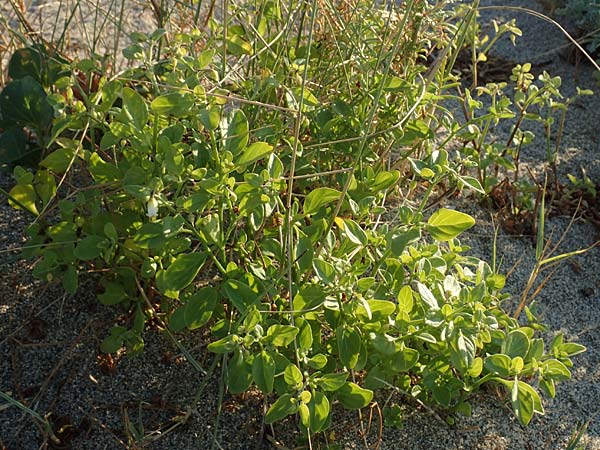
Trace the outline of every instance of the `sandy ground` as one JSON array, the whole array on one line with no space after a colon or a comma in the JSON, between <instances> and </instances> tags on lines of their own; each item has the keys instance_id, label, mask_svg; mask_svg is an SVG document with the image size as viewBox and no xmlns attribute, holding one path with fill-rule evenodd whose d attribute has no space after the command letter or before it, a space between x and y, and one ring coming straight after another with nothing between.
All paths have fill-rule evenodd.
<instances>
[{"instance_id":1,"label":"sandy ground","mask_svg":"<svg viewBox=\"0 0 600 450\"><path fill-rule=\"evenodd\" d=\"M209 448L216 427L217 448L232 449L278 448L272 441L295 447L292 420L275 427L275 439L260 434L263 400L254 395L232 398L225 393L220 422L216 424L219 387L217 376L207 377L186 362L164 336L148 332L145 352L137 358L118 357L113 360L100 356L99 343L115 318L115 310L99 305L94 295L95 281L90 279L72 296L30 279L27 263L18 261L9 249L22 244L23 218L4 203L0 209L0 388L41 414L53 413L50 418L64 429L65 448L95 450L131 448L191 450ZM384 429L380 449L562 449L577 425L592 420L582 442L587 449L600 449L600 261L598 248L561 265L539 296L537 304L545 323L549 325L548 340L558 331L589 348L585 354L576 357L572 382L559 384L556 400L545 400L546 416L536 417L528 428L520 427L503 399L490 390L479 393L472 416L451 427L426 412L405 404L403 427ZM563 92L570 96L577 86L598 90L591 68L583 64L576 68L559 57L556 49L565 42L554 26L522 13L489 10L484 16L516 17L525 34L514 49L509 42L499 42L497 53L516 62L552 62L543 69L563 78ZM600 146L597 139L600 120L600 95L579 101L569 112L559 173L579 174L583 166L594 182L600 182ZM498 237L498 254L505 272L516 264L505 289L517 299L534 264L534 247L530 236L513 236L502 231ZM33 450L44 447L39 427L21 411L0 404L0 450ZM487 260L491 258L493 229L489 213L467 198L454 206L475 216L478 223L462 240L472 246L472 254ZM327 437L347 448L364 448L355 416L336 411L335 425ZM591 245L599 236L596 226L577 220L558 249L566 252ZM46 34L51 33L47 20L60 2L26 2L33 25L42 24ZM213 362L200 335L184 335L179 337L202 367L207 369ZM128 29L153 28L152 12L135 3L125 17ZM83 2L81 17L85 24L72 29L71 43L86 43L84 29L90 30L91 2ZM570 221L569 212L560 213L548 221L548 235L556 242ZM534 171L546 157L542 144L525 148L524 160ZM535 1L514 0L510 5L537 8ZM192 406L196 408L184 425L178 419ZM0 187L9 188L10 176L0 174ZM373 449L377 433L375 425L367 438ZM510 130L499 127L493 132L504 137ZM100 1L105 8L116 8L116 2Z\"/></svg>"}]
</instances>

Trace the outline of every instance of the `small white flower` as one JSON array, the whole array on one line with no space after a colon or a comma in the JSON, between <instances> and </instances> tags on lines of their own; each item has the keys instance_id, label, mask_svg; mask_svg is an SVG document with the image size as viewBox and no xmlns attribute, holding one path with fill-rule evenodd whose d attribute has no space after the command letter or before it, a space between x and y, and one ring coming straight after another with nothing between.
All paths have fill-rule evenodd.
<instances>
[{"instance_id":1,"label":"small white flower","mask_svg":"<svg viewBox=\"0 0 600 450\"><path fill-rule=\"evenodd\" d=\"M146 215L150 218L156 217L158 214L158 202L155 197L151 197L147 204L147 213Z\"/></svg>"}]
</instances>

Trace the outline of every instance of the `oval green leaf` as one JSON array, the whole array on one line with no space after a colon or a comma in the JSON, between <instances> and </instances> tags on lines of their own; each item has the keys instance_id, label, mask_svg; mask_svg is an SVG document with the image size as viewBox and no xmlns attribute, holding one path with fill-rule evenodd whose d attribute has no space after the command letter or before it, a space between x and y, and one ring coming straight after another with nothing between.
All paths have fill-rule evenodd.
<instances>
[{"instance_id":1,"label":"oval green leaf","mask_svg":"<svg viewBox=\"0 0 600 450\"><path fill-rule=\"evenodd\" d=\"M304 201L303 210L306 215L310 215L315 213L322 207L326 205L339 199L342 193L332 188L325 187L321 187L314 190L307 195Z\"/></svg>"},{"instance_id":2,"label":"oval green leaf","mask_svg":"<svg viewBox=\"0 0 600 450\"><path fill-rule=\"evenodd\" d=\"M285 347L291 343L299 332L299 328L289 325L282 325L274 324L276 325L271 325L267 331L267 338L275 347L281 346Z\"/></svg>"},{"instance_id":3,"label":"oval green leaf","mask_svg":"<svg viewBox=\"0 0 600 450\"><path fill-rule=\"evenodd\" d=\"M270 424L282 419L291 414L295 413L298 407L296 400L292 395L288 394L284 394L276 400L276 402L270 407L265 416L265 423Z\"/></svg>"},{"instance_id":4,"label":"oval green leaf","mask_svg":"<svg viewBox=\"0 0 600 450\"><path fill-rule=\"evenodd\" d=\"M159 96L153 100L150 106L153 112L163 115L172 115L178 117L184 117L188 115L194 104L194 98L191 94L183 92L172 92Z\"/></svg>"},{"instance_id":5,"label":"oval green leaf","mask_svg":"<svg viewBox=\"0 0 600 450\"><path fill-rule=\"evenodd\" d=\"M444 242L451 240L467 229L472 227L475 223L475 220L467 214L458 211L442 208L434 213L429 219L427 223L427 229L434 239Z\"/></svg>"},{"instance_id":6,"label":"oval green leaf","mask_svg":"<svg viewBox=\"0 0 600 450\"><path fill-rule=\"evenodd\" d=\"M236 164L238 168L242 168L259 160L269 155L273 150L273 146L265 142L255 142L249 146L242 152L241 156L237 159Z\"/></svg>"},{"instance_id":7,"label":"oval green leaf","mask_svg":"<svg viewBox=\"0 0 600 450\"><path fill-rule=\"evenodd\" d=\"M245 392L250 386L253 379L250 366L244 359L242 351L238 349L227 365L227 386L231 394L239 394Z\"/></svg>"},{"instance_id":8,"label":"oval green leaf","mask_svg":"<svg viewBox=\"0 0 600 450\"><path fill-rule=\"evenodd\" d=\"M192 253L182 254L177 256L175 260L171 263L167 269L158 273L156 279L158 289L163 293L169 291L173 292L178 291L188 286L196 277L207 257L206 253L197 252Z\"/></svg>"},{"instance_id":9,"label":"oval green leaf","mask_svg":"<svg viewBox=\"0 0 600 450\"><path fill-rule=\"evenodd\" d=\"M373 391L362 388L356 384L351 382L347 382L337 391L337 395L340 402L346 409L354 410L366 407L371 401L373 397Z\"/></svg>"},{"instance_id":10,"label":"oval green leaf","mask_svg":"<svg viewBox=\"0 0 600 450\"><path fill-rule=\"evenodd\" d=\"M273 389L275 370L275 363L273 357L264 350L254 358L252 366L252 375L256 384L263 393L267 394L271 393Z\"/></svg>"}]
</instances>

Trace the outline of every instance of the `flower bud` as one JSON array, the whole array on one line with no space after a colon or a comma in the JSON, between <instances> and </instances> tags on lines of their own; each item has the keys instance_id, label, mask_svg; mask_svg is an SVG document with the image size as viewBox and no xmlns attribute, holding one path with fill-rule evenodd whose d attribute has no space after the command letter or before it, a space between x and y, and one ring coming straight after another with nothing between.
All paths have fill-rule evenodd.
<instances>
[{"instance_id":1,"label":"flower bud","mask_svg":"<svg viewBox=\"0 0 600 450\"><path fill-rule=\"evenodd\" d=\"M150 218L156 217L158 214L158 202L155 197L151 197L147 204L147 213L146 215Z\"/></svg>"}]
</instances>

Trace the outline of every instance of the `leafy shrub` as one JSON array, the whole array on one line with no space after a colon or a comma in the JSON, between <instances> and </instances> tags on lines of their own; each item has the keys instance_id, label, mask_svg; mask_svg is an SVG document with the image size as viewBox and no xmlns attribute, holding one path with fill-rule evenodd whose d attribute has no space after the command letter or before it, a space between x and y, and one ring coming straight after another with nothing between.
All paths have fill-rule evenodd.
<instances>
[{"instance_id":1,"label":"leafy shrub","mask_svg":"<svg viewBox=\"0 0 600 450\"><path fill-rule=\"evenodd\" d=\"M143 349L143 332L152 317L174 332L211 327L210 352L220 355L229 392L241 393L254 384L266 395L276 394L265 417L267 424L298 413L301 428L309 434L327 429L334 400L349 410L368 406L375 389L393 387L424 402L468 415L470 394L486 382L506 386L517 418L525 425L543 408L534 384L554 397L555 382L570 379L571 358L585 348L556 338L547 351L537 333L542 328L528 309L529 324L523 325L502 310L504 279L485 263L468 256L456 237L475 223L464 213L442 207L425 219L423 212L436 186L447 181L483 194L490 188L485 179L472 177L443 148L434 150L436 131L451 121L441 102L458 81L450 70L475 17L474 10L462 10L455 17L439 3L405 1L399 10L377 10L360 1L354 9L325 9L329 21L316 21L317 8L300 4L286 17L277 1L266 2L260 14L238 4L231 24L210 20L210 32L170 36L162 29L148 36L137 34L123 54L137 65L114 79L99 78L97 88L74 95L72 88L51 98L55 116L47 144L48 151L35 175L18 166L14 171L17 184L10 193L14 204L37 215L24 256L35 259L34 276L50 281L59 279L67 292L75 293L82 272L100 274L100 302L129 311L130 323L112 327L100 348L111 353L125 346L131 355ZM382 222L386 199L399 186L426 191L420 199L406 198L392 223ZM505 118L500 115L473 119L470 125ZM397 158L395 171L385 163L393 152ZM65 75L72 86L80 86L73 71ZM64 193L59 189L68 175L74 177ZM297 14L304 15L308 24L296 27ZM297 35L283 39L281 29ZM454 136L467 130L449 127ZM463 148L465 159L476 157ZM84 76L94 76L91 64ZM69 86L63 78L54 85Z\"/></svg>"}]
</instances>

